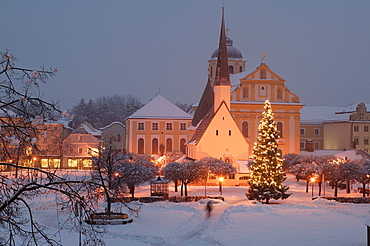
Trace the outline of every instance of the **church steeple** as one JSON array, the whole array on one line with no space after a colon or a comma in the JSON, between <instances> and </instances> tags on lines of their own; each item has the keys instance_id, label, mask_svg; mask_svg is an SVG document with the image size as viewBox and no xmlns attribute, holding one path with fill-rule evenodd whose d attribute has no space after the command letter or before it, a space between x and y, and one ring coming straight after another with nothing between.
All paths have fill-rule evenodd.
<instances>
[{"instance_id":1,"label":"church steeple","mask_svg":"<svg viewBox=\"0 0 370 246\"><path fill-rule=\"evenodd\" d=\"M222 17L220 37L217 62L216 71L216 75L214 85L214 112L216 112L221 104L225 102L226 106L230 109L230 89L231 85L229 75L228 57L227 52L227 43L225 27L224 20L224 8L222 8Z\"/></svg>"},{"instance_id":2,"label":"church steeple","mask_svg":"<svg viewBox=\"0 0 370 246\"><path fill-rule=\"evenodd\" d=\"M224 18L224 8L222 8L222 19L220 37L218 52L218 57L216 70L216 74L215 81L214 85L231 85L230 82L229 73L228 62L227 47L227 43L225 27Z\"/></svg>"}]
</instances>

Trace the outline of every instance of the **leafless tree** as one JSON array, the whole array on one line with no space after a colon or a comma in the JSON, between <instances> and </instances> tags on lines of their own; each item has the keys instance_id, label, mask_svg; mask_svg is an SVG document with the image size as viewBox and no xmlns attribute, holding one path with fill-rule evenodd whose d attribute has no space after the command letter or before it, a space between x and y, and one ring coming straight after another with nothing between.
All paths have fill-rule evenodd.
<instances>
[{"instance_id":1,"label":"leafless tree","mask_svg":"<svg viewBox=\"0 0 370 246\"><path fill-rule=\"evenodd\" d=\"M54 172L38 169L27 164L28 152L37 150L36 144L40 126L45 119L51 119L61 114L56 103L44 101L39 87L40 83L45 83L47 79L55 75L58 69L41 67L37 69L28 69L17 66L13 55L7 52L0 52L0 154L0 170L16 170L14 178L10 173L0 172L0 245L15 245L21 243L25 245L39 245L43 244L54 245L62 244L46 233L45 227L40 223L34 215L33 199L47 193L59 194L58 206L68 213L72 223L87 235L85 245L103 245L102 241L96 236L94 228L84 229L84 224L79 223L81 217L73 216L73 208L79 207L82 211L78 214L85 216L94 208L94 203L82 197L89 192L91 181L64 176L59 176ZM18 175L18 170L23 170L37 174L34 176L22 177Z\"/></svg>"}]
</instances>

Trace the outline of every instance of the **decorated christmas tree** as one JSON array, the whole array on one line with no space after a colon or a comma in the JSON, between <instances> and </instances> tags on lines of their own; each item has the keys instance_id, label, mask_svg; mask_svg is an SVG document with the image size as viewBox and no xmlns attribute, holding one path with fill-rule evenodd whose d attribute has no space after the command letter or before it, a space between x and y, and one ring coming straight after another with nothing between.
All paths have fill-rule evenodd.
<instances>
[{"instance_id":1,"label":"decorated christmas tree","mask_svg":"<svg viewBox=\"0 0 370 246\"><path fill-rule=\"evenodd\" d=\"M286 193L289 188L282 184L286 177L286 175L282 168L283 159L278 151L278 144L279 132L277 129L270 102L266 99L265 103L264 110L258 129L258 133L259 135L257 141L254 145L253 150L254 157L252 165L250 167L250 177L249 182L250 186L248 191L246 194L248 199L261 201L266 200L266 203L269 203L270 199L286 199L291 195Z\"/></svg>"}]
</instances>

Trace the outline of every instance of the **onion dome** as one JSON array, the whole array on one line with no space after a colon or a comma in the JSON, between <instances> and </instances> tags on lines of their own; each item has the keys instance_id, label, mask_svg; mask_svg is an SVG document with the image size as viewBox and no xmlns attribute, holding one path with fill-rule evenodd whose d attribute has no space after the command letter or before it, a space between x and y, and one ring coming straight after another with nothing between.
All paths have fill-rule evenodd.
<instances>
[{"instance_id":1,"label":"onion dome","mask_svg":"<svg viewBox=\"0 0 370 246\"><path fill-rule=\"evenodd\" d=\"M231 59L243 59L242 53L235 47L233 45L233 40L232 40L228 37L226 38L227 50L228 58ZM216 49L213 53L210 59L217 58L218 54L218 49Z\"/></svg>"}]
</instances>

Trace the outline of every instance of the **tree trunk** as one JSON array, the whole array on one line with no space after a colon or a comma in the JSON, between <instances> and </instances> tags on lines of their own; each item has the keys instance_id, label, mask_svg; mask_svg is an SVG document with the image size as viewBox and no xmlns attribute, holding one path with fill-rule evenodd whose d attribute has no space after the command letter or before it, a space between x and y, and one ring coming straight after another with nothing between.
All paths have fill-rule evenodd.
<instances>
[{"instance_id":1,"label":"tree trunk","mask_svg":"<svg viewBox=\"0 0 370 246\"><path fill-rule=\"evenodd\" d=\"M181 184L181 196L183 196L183 192L184 182L182 179Z\"/></svg>"},{"instance_id":2,"label":"tree trunk","mask_svg":"<svg viewBox=\"0 0 370 246\"><path fill-rule=\"evenodd\" d=\"M366 195L366 184L364 183L362 183L363 188L363 192L361 193L363 193L363 197L367 196Z\"/></svg>"},{"instance_id":3,"label":"tree trunk","mask_svg":"<svg viewBox=\"0 0 370 246\"><path fill-rule=\"evenodd\" d=\"M175 188L175 192L178 192L178 181L176 178L174 181Z\"/></svg>"},{"instance_id":4,"label":"tree trunk","mask_svg":"<svg viewBox=\"0 0 370 246\"><path fill-rule=\"evenodd\" d=\"M319 182L318 185L318 196L321 196L321 194L322 182Z\"/></svg>"},{"instance_id":5,"label":"tree trunk","mask_svg":"<svg viewBox=\"0 0 370 246\"><path fill-rule=\"evenodd\" d=\"M346 181L346 193L348 193L349 195L350 191L350 181L348 181L350 180Z\"/></svg>"},{"instance_id":6,"label":"tree trunk","mask_svg":"<svg viewBox=\"0 0 370 246\"><path fill-rule=\"evenodd\" d=\"M187 183L186 182L184 183L185 189L185 197L189 196L188 195L187 188Z\"/></svg>"},{"instance_id":7,"label":"tree trunk","mask_svg":"<svg viewBox=\"0 0 370 246\"><path fill-rule=\"evenodd\" d=\"M334 188L334 197L337 197L338 191L338 185L335 185Z\"/></svg>"},{"instance_id":8,"label":"tree trunk","mask_svg":"<svg viewBox=\"0 0 370 246\"><path fill-rule=\"evenodd\" d=\"M135 186L134 185L130 185L130 189L131 197L134 198Z\"/></svg>"},{"instance_id":9,"label":"tree trunk","mask_svg":"<svg viewBox=\"0 0 370 246\"><path fill-rule=\"evenodd\" d=\"M309 180L307 178L306 183L306 193L308 193L309 187Z\"/></svg>"}]
</instances>

